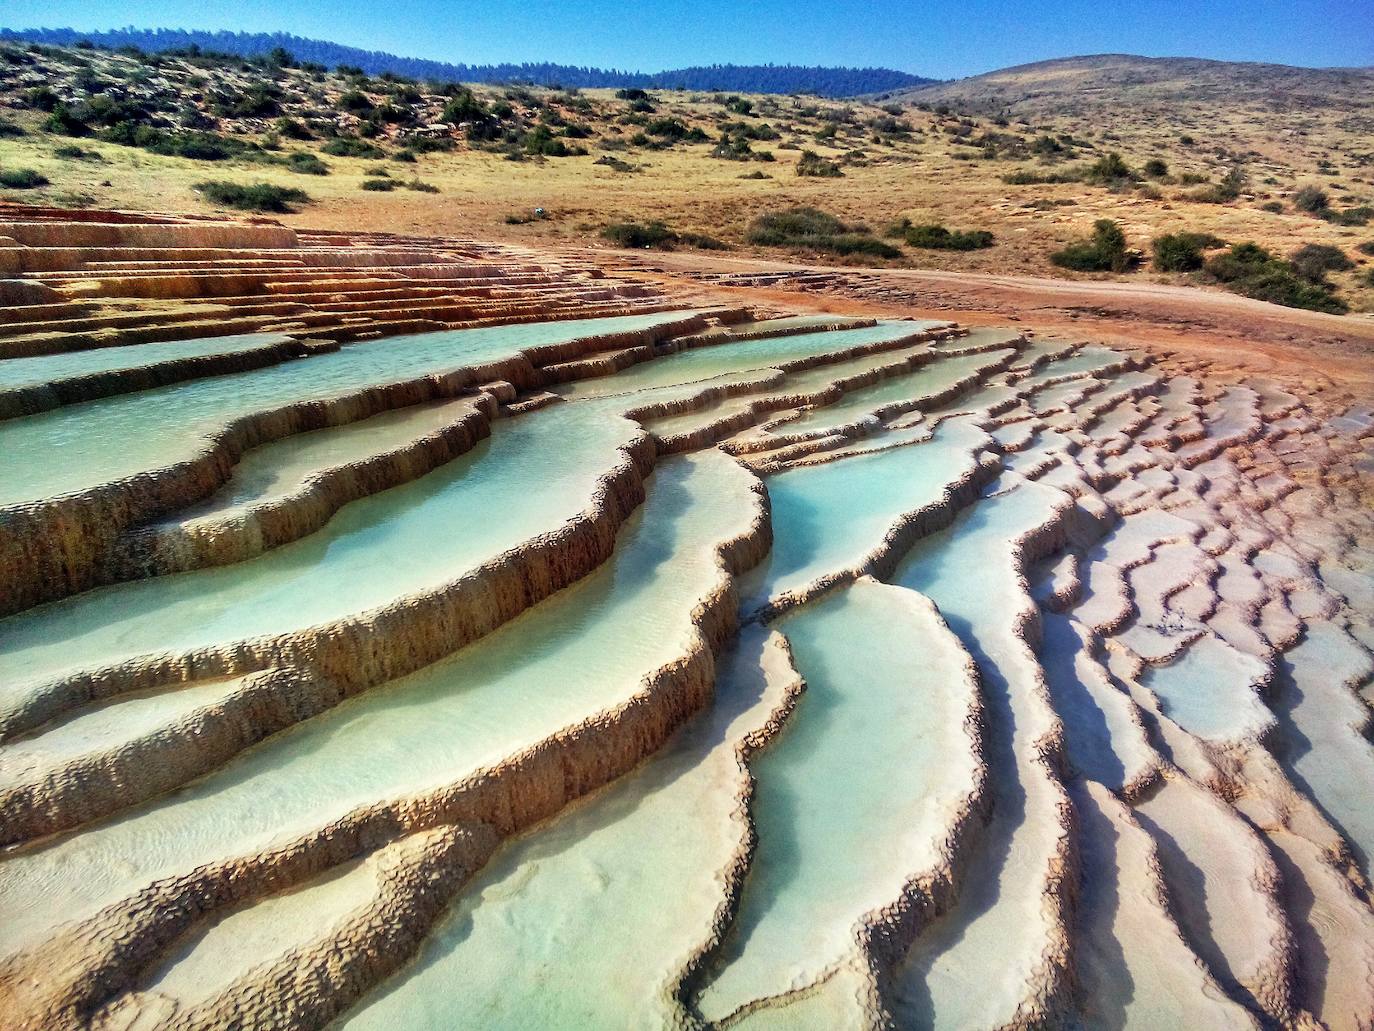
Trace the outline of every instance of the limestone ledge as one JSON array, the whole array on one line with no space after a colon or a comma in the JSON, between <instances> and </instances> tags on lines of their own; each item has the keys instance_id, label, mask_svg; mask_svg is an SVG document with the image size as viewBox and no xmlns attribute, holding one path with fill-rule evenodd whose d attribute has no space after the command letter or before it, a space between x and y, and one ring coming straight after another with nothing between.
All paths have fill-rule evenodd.
<instances>
[{"instance_id":1,"label":"limestone ledge","mask_svg":"<svg viewBox=\"0 0 1374 1031\"><path fill-rule=\"evenodd\" d=\"M118 580L127 564L118 556L118 542L125 533L211 495L228 481L240 456L253 447L305 431L352 422L384 411L429 401L457 397L480 383L503 379L525 389L541 386L538 362L553 361L614 346L627 346L632 337L646 343L701 326L700 316L692 315L634 332L585 337L565 344L527 349L502 360L367 388L345 395L301 401L235 419L207 439L194 458L60 497L0 508L0 617Z\"/></svg>"},{"instance_id":2,"label":"limestone ledge","mask_svg":"<svg viewBox=\"0 0 1374 1031\"><path fill-rule=\"evenodd\" d=\"M776 471L782 464L814 449L815 442L837 436L853 439L870 433L880 421L918 410L937 407L952 401L981 383L989 376L1004 369L1015 360L1015 352L1011 352L998 362L968 375L943 389L921 397L901 400L880 406L849 423L823 430L800 431L791 434L775 432L804 413L799 412L762 425L763 433L751 438L727 441L723 446L730 453L746 457L750 466L762 473ZM914 365L918 367L932 359Z\"/></svg>"},{"instance_id":3,"label":"limestone ledge","mask_svg":"<svg viewBox=\"0 0 1374 1031\"><path fill-rule=\"evenodd\" d=\"M692 610L692 630L680 655L646 676L627 701L596 713L459 782L415 796L373 804L264 852L207 863L186 874L157 881L89 918L61 927L47 941L0 964L0 1024L22 1031L85 1027L98 1009L120 993L134 989L138 978L197 920L224 906L239 904L305 882L333 866L401 838L439 827L488 825L503 839L559 812L564 806L627 772L661 746L679 726L709 703L715 686L714 655L732 637L737 626L738 600L733 579L763 559L772 542L766 489L756 480L751 487L755 508L748 528L718 547L719 580ZM283 1014L281 1027L317 1027L325 1021L316 1011ZM397 951L398 962L410 953Z\"/></svg>"},{"instance_id":4,"label":"limestone ledge","mask_svg":"<svg viewBox=\"0 0 1374 1031\"><path fill-rule=\"evenodd\" d=\"M375 865L379 888L369 901L323 931L313 943L271 957L203 1001L190 1005L152 991L130 991L102 1007L88 1023L96 1031L138 1031L155 1027L172 1031L209 1031L226 1027L321 1029L388 975L401 968L470 877L487 862L499 842L496 833L486 824L437 826L383 847L365 861Z\"/></svg>"},{"instance_id":5,"label":"limestone ledge","mask_svg":"<svg viewBox=\"0 0 1374 1031\"><path fill-rule=\"evenodd\" d=\"M708 968L709 959L722 943L737 914L745 880L757 847L757 834L751 811L756 785L750 767L752 757L765 748L781 734L806 688L805 681L796 670L789 642L779 633L754 626L741 633L766 633L762 662L766 669L772 651L772 664L777 667L769 676L778 680L781 688L777 703L761 724L744 735L735 748L736 778L736 797L729 818L738 833L736 846L717 878L722 886L722 894L703 940L685 957L675 976L664 986L666 1011L671 1014L670 1024L678 1031L701 1028L702 1023L692 1004Z\"/></svg>"},{"instance_id":6,"label":"limestone ledge","mask_svg":"<svg viewBox=\"0 0 1374 1031\"><path fill-rule=\"evenodd\" d=\"M175 359L142 366L68 377L39 384L0 389L0 419L15 418L114 395L150 389L201 378L250 371L337 349L337 343L304 341L285 336L269 344L214 354Z\"/></svg>"},{"instance_id":7,"label":"limestone ledge","mask_svg":"<svg viewBox=\"0 0 1374 1031\"><path fill-rule=\"evenodd\" d=\"M472 405L450 424L389 451L354 462L317 470L295 490L280 496L247 503L212 515L180 521L170 519L132 531L116 542L111 560L116 579L134 579L239 562L318 531L344 504L414 480L458 457L489 435L496 404L487 393L475 395Z\"/></svg>"},{"instance_id":8,"label":"limestone ledge","mask_svg":"<svg viewBox=\"0 0 1374 1031\"><path fill-rule=\"evenodd\" d=\"M271 668L297 670L332 681L345 696L410 673L447 655L487 633L549 595L585 575L611 555L619 526L644 499L643 481L653 467L652 445L647 436L637 436L622 450L616 463L601 476L584 510L561 526L492 558L457 579L426 592L404 596L382 607L283 635L270 635L209 646L178 654L149 654L99 669L84 670L36 687L14 708L0 713L0 740L33 729L69 710L124 693L152 689L216 677L241 675Z\"/></svg>"},{"instance_id":9,"label":"limestone ledge","mask_svg":"<svg viewBox=\"0 0 1374 1031\"><path fill-rule=\"evenodd\" d=\"M176 788L225 763L246 748L272 734L327 709L343 699L338 687L325 679L290 670L270 669L238 678L232 689L208 704L132 737L112 741L108 746L39 763L6 779L0 790L0 847L31 840L96 820Z\"/></svg>"}]
</instances>

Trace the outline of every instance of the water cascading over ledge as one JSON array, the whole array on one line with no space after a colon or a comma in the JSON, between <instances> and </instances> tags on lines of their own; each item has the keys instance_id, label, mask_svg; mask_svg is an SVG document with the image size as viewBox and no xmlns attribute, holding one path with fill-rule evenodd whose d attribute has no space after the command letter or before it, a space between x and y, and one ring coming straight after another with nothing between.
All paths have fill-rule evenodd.
<instances>
[{"instance_id":1,"label":"water cascading over ledge","mask_svg":"<svg viewBox=\"0 0 1374 1031\"><path fill-rule=\"evenodd\" d=\"M1374 1018L1369 713L1374 617L1368 496L1374 412L1342 394L1129 348L906 320L762 315L627 291L574 267L535 269L466 244L224 237L162 225L86 224L77 268L55 269L56 213L15 235L13 319L0 327L0 532L6 581L0 648L0 1025L17 1028L412 1027L1366 1027ZM424 333L372 335L311 299L312 268L369 296L416 289L437 324ZM209 270L218 250L261 247L253 273L292 287L288 309L270 311ZM119 320L98 298L205 290L181 319ZM157 262L179 247L191 279L169 287ZM527 298L500 313L478 294L498 282ZM235 304L245 309L222 336L196 330Z\"/></svg>"}]
</instances>

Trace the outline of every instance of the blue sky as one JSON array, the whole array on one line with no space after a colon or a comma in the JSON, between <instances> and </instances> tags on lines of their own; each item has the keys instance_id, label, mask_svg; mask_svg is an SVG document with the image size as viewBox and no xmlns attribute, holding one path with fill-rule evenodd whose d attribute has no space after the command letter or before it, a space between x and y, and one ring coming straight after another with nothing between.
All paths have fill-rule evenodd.
<instances>
[{"instance_id":1,"label":"blue sky","mask_svg":"<svg viewBox=\"0 0 1374 1031\"><path fill-rule=\"evenodd\" d=\"M1315 65L1374 65L1374 0L963 0L831 0L571 0L351 0L330 3L245 0L216 4L198 0L1 0L0 26L67 26L90 29L124 26L280 31L411 56L472 63L533 60L649 71L702 63L779 63L880 65L947 79L1051 57L1109 51Z\"/></svg>"}]
</instances>

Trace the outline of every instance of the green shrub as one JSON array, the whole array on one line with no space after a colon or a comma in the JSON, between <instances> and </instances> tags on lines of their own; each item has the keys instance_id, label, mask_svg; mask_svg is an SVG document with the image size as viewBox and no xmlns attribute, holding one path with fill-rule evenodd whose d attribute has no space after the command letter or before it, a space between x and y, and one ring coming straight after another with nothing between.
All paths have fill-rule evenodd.
<instances>
[{"instance_id":1,"label":"green shrub","mask_svg":"<svg viewBox=\"0 0 1374 1031\"><path fill-rule=\"evenodd\" d=\"M636 166L610 154L603 154L592 163L595 165L607 167L619 173L632 173L638 170Z\"/></svg>"},{"instance_id":2,"label":"green shrub","mask_svg":"<svg viewBox=\"0 0 1374 1031\"><path fill-rule=\"evenodd\" d=\"M630 222L609 224L602 229L601 235L618 246L628 248L644 248L664 246L674 241L677 237L664 223L655 221L643 224Z\"/></svg>"},{"instance_id":3,"label":"green shrub","mask_svg":"<svg viewBox=\"0 0 1374 1031\"><path fill-rule=\"evenodd\" d=\"M86 149L74 144L56 146L53 151L54 157L66 160L79 160L102 161L103 157L98 151Z\"/></svg>"},{"instance_id":4,"label":"green shrub","mask_svg":"<svg viewBox=\"0 0 1374 1031\"><path fill-rule=\"evenodd\" d=\"M446 102L440 117L440 121L453 124L486 122L494 117L487 108L470 90L462 89Z\"/></svg>"},{"instance_id":5,"label":"green shrub","mask_svg":"<svg viewBox=\"0 0 1374 1031\"><path fill-rule=\"evenodd\" d=\"M749 123L741 121L727 122L721 125L722 135L732 135L739 136L752 141L773 141L781 138L781 134L768 123Z\"/></svg>"},{"instance_id":6,"label":"green shrub","mask_svg":"<svg viewBox=\"0 0 1374 1031\"><path fill-rule=\"evenodd\" d=\"M274 86L264 83L255 83L243 92L212 105L212 111L223 116L240 118L249 117L266 117L280 114L280 104L281 90Z\"/></svg>"},{"instance_id":7,"label":"green shrub","mask_svg":"<svg viewBox=\"0 0 1374 1031\"><path fill-rule=\"evenodd\" d=\"M338 109L358 114L370 113L374 107L372 101L364 94L357 90L350 90L340 95L337 103Z\"/></svg>"},{"instance_id":8,"label":"green shrub","mask_svg":"<svg viewBox=\"0 0 1374 1031\"><path fill-rule=\"evenodd\" d=\"M648 122L643 129L650 135L673 139L681 139L687 136L689 128L677 118L660 118Z\"/></svg>"},{"instance_id":9,"label":"green shrub","mask_svg":"<svg viewBox=\"0 0 1374 1031\"><path fill-rule=\"evenodd\" d=\"M1330 209L1330 196L1320 187L1313 185L1305 185L1295 192L1292 199L1293 206L1300 211L1311 214L1317 214Z\"/></svg>"},{"instance_id":10,"label":"green shrub","mask_svg":"<svg viewBox=\"0 0 1374 1031\"><path fill-rule=\"evenodd\" d=\"M983 230L974 230L952 231L942 225L934 224L910 226L902 234L906 242L913 247L928 249L966 251L989 248L994 245L994 237L991 232Z\"/></svg>"},{"instance_id":11,"label":"green shrub","mask_svg":"<svg viewBox=\"0 0 1374 1031\"><path fill-rule=\"evenodd\" d=\"M417 178L413 178L403 184L405 188L413 191L434 194L441 193L440 189Z\"/></svg>"},{"instance_id":12,"label":"green shrub","mask_svg":"<svg viewBox=\"0 0 1374 1031\"><path fill-rule=\"evenodd\" d=\"M1187 195L1185 199L1200 203L1223 204L1236 200L1248 183L1248 178L1240 168L1232 168L1219 183L1207 184Z\"/></svg>"},{"instance_id":13,"label":"green shrub","mask_svg":"<svg viewBox=\"0 0 1374 1031\"><path fill-rule=\"evenodd\" d=\"M1356 245L1356 250L1368 256L1374 257L1374 240L1362 242Z\"/></svg>"},{"instance_id":14,"label":"green shrub","mask_svg":"<svg viewBox=\"0 0 1374 1031\"><path fill-rule=\"evenodd\" d=\"M241 184L224 181L206 181L196 185L194 189L210 202L235 209L263 212L289 213L296 210L289 205L310 203L311 199L303 190L280 187L269 183Z\"/></svg>"},{"instance_id":15,"label":"green shrub","mask_svg":"<svg viewBox=\"0 0 1374 1031\"><path fill-rule=\"evenodd\" d=\"M1099 219L1094 224L1092 237L1073 243L1050 255L1050 259L1056 266L1079 271L1100 271L1123 272L1132 269L1138 262L1138 258L1127 250L1125 235L1117 223L1109 219Z\"/></svg>"},{"instance_id":16,"label":"green shrub","mask_svg":"<svg viewBox=\"0 0 1374 1031\"><path fill-rule=\"evenodd\" d=\"M433 137L413 136L406 140L406 148L414 153L423 154L452 151L456 145L455 141L450 137L446 136L440 137Z\"/></svg>"},{"instance_id":17,"label":"green shrub","mask_svg":"<svg viewBox=\"0 0 1374 1031\"><path fill-rule=\"evenodd\" d=\"M151 127L124 122L102 132L99 138L105 141L140 147L152 153L195 160L214 161L245 155L250 149L241 141L205 132L165 133Z\"/></svg>"},{"instance_id":18,"label":"green shrub","mask_svg":"<svg viewBox=\"0 0 1374 1031\"><path fill-rule=\"evenodd\" d=\"M15 189L29 189L49 185L50 181L44 176L32 169L14 169L0 170L0 187Z\"/></svg>"},{"instance_id":19,"label":"green shrub","mask_svg":"<svg viewBox=\"0 0 1374 1031\"><path fill-rule=\"evenodd\" d=\"M1112 152L1103 156L1083 171L1083 179L1087 182L1100 185L1111 185L1139 179L1139 175L1127 165L1119 153Z\"/></svg>"},{"instance_id":20,"label":"green shrub","mask_svg":"<svg viewBox=\"0 0 1374 1031\"><path fill-rule=\"evenodd\" d=\"M1370 220L1374 218L1374 207L1368 206L1358 206L1339 211L1332 209L1327 209L1318 213L1320 217L1333 224L1348 227L1362 227L1368 224Z\"/></svg>"},{"instance_id":21,"label":"green shrub","mask_svg":"<svg viewBox=\"0 0 1374 1031\"><path fill-rule=\"evenodd\" d=\"M1196 203L1229 203L1235 199L1214 182L1207 185L1182 196L1185 201L1192 201Z\"/></svg>"},{"instance_id":22,"label":"green shrub","mask_svg":"<svg viewBox=\"0 0 1374 1031\"><path fill-rule=\"evenodd\" d=\"M322 176L330 174L330 167L315 154L306 152L294 152L287 158L287 165L291 171L301 174Z\"/></svg>"},{"instance_id":23,"label":"green shrub","mask_svg":"<svg viewBox=\"0 0 1374 1031\"><path fill-rule=\"evenodd\" d=\"M1284 212L1284 206L1281 201L1274 200L1266 202L1260 206L1263 211L1276 214Z\"/></svg>"},{"instance_id":24,"label":"green shrub","mask_svg":"<svg viewBox=\"0 0 1374 1031\"><path fill-rule=\"evenodd\" d=\"M411 149L403 149L392 155L392 160L399 162L412 164L417 163L417 156Z\"/></svg>"},{"instance_id":25,"label":"green shrub","mask_svg":"<svg viewBox=\"0 0 1374 1031\"><path fill-rule=\"evenodd\" d=\"M1003 176L1003 182L1012 185L1062 184L1082 181L1082 171L1069 170L1062 172L1038 172L1028 169L1020 169Z\"/></svg>"},{"instance_id":26,"label":"green shrub","mask_svg":"<svg viewBox=\"0 0 1374 1031\"><path fill-rule=\"evenodd\" d=\"M21 137L27 134L23 127L7 119L0 118L0 138L13 137Z\"/></svg>"},{"instance_id":27,"label":"green shrub","mask_svg":"<svg viewBox=\"0 0 1374 1031\"><path fill-rule=\"evenodd\" d=\"M726 244L712 237L702 234L674 231L661 221L654 220L647 223L624 222L607 224L602 230L600 235L620 247L638 249L650 248L671 249L674 244L685 244L702 249L715 250L728 249Z\"/></svg>"},{"instance_id":28,"label":"green shrub","mask_svg":"<svg viewBox=\"0 0 1374 1031\"><path fill-rule=\"evenodd\" d=\"M711 150L711 157L723 160L744 161L774 161L773 153L766 151L754 151L748 138L742 135L732 136L727 132L722 135L721 141Z\"/></svg>"},{"instance_id":29,"label":"green shrub","mask_svg":"<svg viewBox=\"0 0 1374 1031\"><path fill-rule=\"evenodd\" d=\"M564 140L554 136L549 126L540 124L524 134L520 142L525 152L533 156L562 157L587 154L586 149L579 146L568 146Z\"/></svg>"},{"instance_id":30,"label":"green shrub","mask_svg":"<svg viewBox=\"0 0 1374 1031\"><path fill-rule=\"evenodd\" d=\"M1158 179L1168 176L1169 172L1168 164L1163 160L1159 158L1148 159L1143 167L1143 173L1147 178Z\"/></svg>"},{"instance_id":31,"label":"green shrub","mask_svg":"<svg viewBox=\"0 0 1374 1031\"><path fill-rule=\"evenodd\" d=\"M1225 242L1212 234L1191 232L1160 235L1153 240L1152 247L1154 265L1159 271L1174 272L1196 271L1202 268L1204 263L1204 251L1224 246Z\"/></svg>"},{"instance_id":32,"label":"green shrub","mask_svg":"<svg viewBox=\"0 0 1374 1031\"><path fill-rule=\"evenodd\" d=\"M90 134L91 129L87 122L65 104L57 104L41 125L44 130L51 133L75 137L82 137Z\"/></svg>"},{"instance_id":33,"label":"green shrub","mask_svg":"<svg viewBox=\"0 0 1374 1031\"><path fill-rule=\"evenodd\" d=\"M1303 276L1292 262L1287 262L1254 243L1232 245L1229 251L1208 259L1204 269L1214 279L1235 292L1257 299L1287 306L1340 314L1349 309L1325 282L1315 282Z\"/></svg>"},{"instance_id":34,"label":"green shrub","mask_svg":"<svg viewBox=\"0 0 1374 1031\"><path fill-rule=\"evenodd\" d=\"M832 252L844 255L859 254L891 259L902 256L900 250L876 238L859 226L848 225L832 215L810 207L797 207L781 212L767 213L756 218L750 225L746 239L756 245L790 247Z\"/></svg>"},{"instance_id":35,"label":"green shrub","mask_svg":"<svg viewBox=\"0 0 1374 1031\"><path fill-rule=\"evenodd\" d=\"M796 175L804 177L842 177L844 173L837 163L825 159L815 152L808 150L803 150L796 166Z\"/></svg>"},{"instance_id":36,"label":"green shrub","mask_svg":"<svg viewBox=\"0 0 1374 1031\"><path fill-rule=\"evenodd\" d=\"M373 158L382 158L386 156L384 151L380 148L356 137L346 136L339 136L326 143L322 149L323 153L333 156L344 157Z\"/></svg>"},{"instance_id":37,"label":"green shrub","mask_svg":"<svg viewBox=\"0 0 1374 1031\"><path fill-rule=\"evenodd\" d=\"M378 179L365 180L361 185L362 190L374 192L389 192L397 188L397 183L390 179Z\"/></svg>"},{"instance_id":38,"label":"green shrub","mask_svg":"<svg viewBox=\"0 0 1374 1031\"><path fill-rule=\"evenodd\" d=\"M315 138L313 132L303 123L296 119L288 117L277 118L274 129L282 136L301 141L307 141Z\"/></svg>"},{"instance_id":39,"label":"green shrub","mask_svg":"<svg viewBox=\"0 0 1374 1031\"><path fill-rule=\"evenodd\" d=\"M1317 282L1323 281L1328 272L1346 271L1354 267L1354 262L1341 250L1335 246L1318 244L1306 244L1294 251L1290 258L1292 265L1299 274L1310 280Z\"/></svg>"},{"instance_id":40,"label":"green shrub","mask_svg":"<svg viewBox=\"0 0 1374 1031\"><path fill-rule=\"evenodd\" d=\"M60 104L60 99L57 93L47 86L39 86L28 91L27 100L30 106L40 111L51 112Z\"/></svg>"}]
</instances>

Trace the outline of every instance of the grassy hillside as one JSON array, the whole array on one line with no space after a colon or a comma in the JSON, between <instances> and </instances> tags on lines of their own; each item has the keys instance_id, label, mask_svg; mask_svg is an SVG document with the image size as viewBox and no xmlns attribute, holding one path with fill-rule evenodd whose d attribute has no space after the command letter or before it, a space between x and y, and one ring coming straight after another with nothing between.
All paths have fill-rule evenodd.
<instances>
[{"instance_id":1,"label":"grassy hillside","mask_svg":"<svg viewBox=\"0 0 1374 1031\"><path fill-rule=\"evenodd\" d=\"M1314 85L1302 115L1266 117L1224 97L1142 103L1134 85L1069 89L1042 114L981 113L925 91L881 104L706 92L465 87L235 58L8 45L0 48L0 196L46 203L208 212L257 207L294 224L457 234L584 246L725 246L741 253L810 255L825 261L1061 275L1115 275L1225 287L1288 302L1374 310L1371 139L1359 91L1333 89L1326 103ZM1109 72L1087 60L1051 63L1069 80L1098 82ZM1115 222L1121 239L1105 252L1088 242L1101 219ZM1260 245L1233 262L1219 243ZM1176 238L1158 261L1152 243L1165 234ZM798 205L821 213L770 220Z\"/></svg>"}]
</instances>

